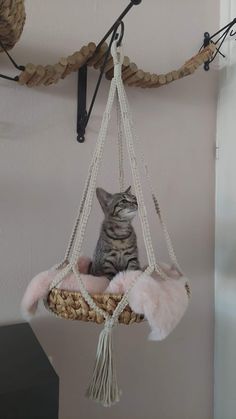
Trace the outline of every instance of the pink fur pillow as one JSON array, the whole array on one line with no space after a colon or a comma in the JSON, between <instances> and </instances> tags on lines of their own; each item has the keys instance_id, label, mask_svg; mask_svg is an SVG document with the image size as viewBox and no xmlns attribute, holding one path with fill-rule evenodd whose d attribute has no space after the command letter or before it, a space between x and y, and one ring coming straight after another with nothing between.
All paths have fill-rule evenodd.
<instances>
[{"instance_id":1,"label":"pink fur pillow","mask_svg":"<svg viewBox=\"0 0 236 419\"><path fill-rule=\"evenodd\" d=\"M128 294L128 298L129 304L133 311L140 314L144 314L149 323L151 330L149 337L150 340L162 340L168 336L177 325L183 316L188 306L188 295L185 287L187 279L167 265L163 265L162 267L168 275L168 279L164 281L157 275L153 277L139 271L120 272L110 283L105 293L122 293L127 291L134 280L135 284Z\"/></svg>"},{"instance_id":2,"label":"pink fur pillow","mask_svg":"<svg viewBox=\"0 0 236 419\"><path fill-rule=\"evenodd\" d=\"M56 269L51 269L51 270L40 273L32 279L27 288L24 294L21 304L21 311L24 319L28 321L35 313L37 309L38 305L38 301L45 298L48 292L50 285L52 281L55 277L57 273ZM90 275L86 274L91 259L85 258L80 258L79 263L79 267L81 274L81 278L86 288L89 293L102 293L107 287L110 281L105 277L97 277ZM80 291L80 289L78 281L73 273L71 273L59 284L58 288L63 289L70 291Z\"/></svg>"}]
</instances>

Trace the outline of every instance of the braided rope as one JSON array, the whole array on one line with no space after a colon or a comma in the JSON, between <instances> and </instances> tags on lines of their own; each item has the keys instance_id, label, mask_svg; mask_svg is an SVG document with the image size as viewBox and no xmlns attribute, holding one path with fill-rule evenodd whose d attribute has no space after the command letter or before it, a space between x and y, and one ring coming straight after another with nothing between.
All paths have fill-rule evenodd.
<instances>
[{"instance_id":1,"label":"braided rope","mask_svg":"<svg viewBox=\"0 0 236 419\"><path fill-rule=\"evenodd\" d=\"M56 268L60 270L61 266L69 260L69 258L78 230L79 225L83 211L85 203L86 197L87 196L89 187L90 187L92 174L97 157L99 143L97 143L97 147L95 148L89 168L87 177L82 195L81 202L78 209L76 218L74 224L74 225L67 249L63 261L59 264L58 264Z\"/></svg>"},{"instance_id":2,"label":"braided rope","mask_svg":"<svg viewBox=\"0 0 236 419\"><path fill-rule=\"evenodd\" d=\"M136 132L132 117L128 117L131 123L132 137L135 141L139 149L139 152L143 168L144 173L149 187L154 205L163 233L166 244L169 257L172 263L181 275L183 272L178 262L177 257L175 253L171 238L169 233L161 211L159 197L156 188L154 192L154 190L149 171L148 166L145 160L144 153L141 147L139 139ZM131 114L129 104L127 98L126 92L124 91L126 98L127 105L129 110L129 114Z\"/></svg>"},{"instance_id":3,"label":"braided rope","mask_svg":"<svg viewBox=\"0 0 236 419\"><path fill-rule=\"evenodd\" d=\"M120 192L123 192L125 188L125 184L124 179L125 178L124 173L124 163L123 144L123 137L122 124L122 120L120 106L119 101L118 94L116 91L116 103L117 123L118 130L117 137L118 146L119 164L119 180Z\"/></svg>"},{"instance_id":4,"label":"braided rope","mask_svg":"<svg viewBox=\"0 0 236 419\"><path fill-rule=\"evenodd\" d=\"M111 83L110 91L100 130L97 143L97 146L94 153L95 155L95 160L89 185L87 194L79 227L72 254L72 262L77 263L79 257L81 252L81 247L84 239L84 235L92 207L92 203L95 192L96 186L96 181L103 153L105 141L107 136L108 124L110 119L112 106L114 99L116 90L116 86L114 80Z\"/></svg>"},{"instance_id":5,"label":"braided rope","mask_svg":"<svg viewBox=\"0 0 236 419\"><path fill-rule=\"evenodd\" d=\"M79 224L83 210L86 196L88 191L88 187L90 182L91 176L91 172L90 172L86 181L85 187L83 192L81 202L77 212L77 215L74 224L72 232L70 237L68 246L63 260L58 264L54 267L54 269L59 270L66 264L69 262L71 252L76 236ZM93 167L91 163L89 170Z\"/></svg>"},{"instance_id":6,"label":"braided rope","mask_svg":"<svg viewBox=\"0 0 236 419\"><path fill-rule=\"evenodd\" d=\"M84 238L86 228L91 211L93 198L96 186L96 181L102 157L105 142L107 134L108 125L116 90L115 82L112 82L107 103L102 122L97 142L92 160L93 165L91 172L89 168L89 173L84 191L86 194L82 200L79 215L76 221L76 227L73 232L75 237L73 239L74 245L71 257L71 261L69 265L68 272L72 270L78 280L82 296L92 309L93 309L107 320L111 317L107 312L98 307L87 291L82 281L80 273L78 269L77 262L81 253L81 249ZM50 288L51 289L59 284L66 276L63 271L59 272L52 282Z\"/></svg>"},{"instance_id":7,"label":"braided rope","mask_svg":"<svg viewBox=\"0 0 236 419\"><path fill-rule=\"evenodd\" d=\"M69 264L68 263L65 267L59 270L58 270L57 274L53 280L50 285L49 290L51 290L59 285L63 280L72 270L72 266Z\"/></svg>"},{"instance_id":8,"label":"braided rope","mask_svg":"<svg viewBox=\"0 0 236 419\"><path fill-rule=\"evenodd\" d=\"M180 274L184 274L180 266L175 253L170 235L165 222L160 208L159 199L156 191L155 193L153 187L150 177L148 169L148 168L145 164L145 170L146 176L152 196L153 201L156 212L158 216L165 240L169 257L174 267L178 270Z\"/></svg>"},{"instance_id":9,"label":"braided rope","mask_svg":"<svg viewBox=\"0 0 236 419\"><path fill-rule=\"evenodd\" d=\"M146 250L148 261L149 266L155 268L156 272L160 275L162 279L166 279L167 277L165 273L156 261L156 259L152 243L146 208L145 206L138 166L133 143L131 124L132 119L124 89L123 83L121 77L121 66L119 62L118 57L115 50L113 45L112 52L114 59L114 76L116 80L120 106L122 118L126 140L128 152L134 184L135 191L138 203L140 220L143 234L144 242Z\"/></svg>"}]
</instances>

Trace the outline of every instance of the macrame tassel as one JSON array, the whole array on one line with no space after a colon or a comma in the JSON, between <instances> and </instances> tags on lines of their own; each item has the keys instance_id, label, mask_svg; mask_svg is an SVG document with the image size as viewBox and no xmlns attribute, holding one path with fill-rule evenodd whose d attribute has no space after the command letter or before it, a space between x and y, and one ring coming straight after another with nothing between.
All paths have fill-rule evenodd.
<instances>
[{"instance_id":1,"label":"macrame tassel","mask_svg":"<svg viewBox=\"0 0 236 419\"><path fill-rule=\"evenodd\" d=\"M98 345L97 349L96 360L91 383L88 389L86 394L89 399L99 402L105 407L109 407L120 400L120 391L118 388L116 373L116 369L114 359L112 339L112 333L113 325L109 325L108 321L105 325L104 329L100 333Z\"/></svg>"}]
</instances>

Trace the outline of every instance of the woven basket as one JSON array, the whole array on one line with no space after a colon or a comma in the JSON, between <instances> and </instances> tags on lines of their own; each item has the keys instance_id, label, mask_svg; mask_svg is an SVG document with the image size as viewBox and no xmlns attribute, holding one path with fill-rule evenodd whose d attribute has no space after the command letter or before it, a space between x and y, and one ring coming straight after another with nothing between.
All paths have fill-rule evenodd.
<instances>
[{"instance_id":1,"label":"woven basket","mask_svg":"<svg viewBox=\"0 0 236 419\"><path fill-rule=\"evenodd\" d=\"M19 39L23 29L26 17L25 13L24 0L0 0L0 39L2 43L6 49L11 49ZM2 50L0 47L0 53Z\"/></svg>"},{"instance_id":2,"label":"woven basket","mask_svg":"<svg viewBox=\"0 0 236 419\"><path fill-rule=\"evenodd\" d=\"M104 322L104 318L89 307L82 296L80 292L74 292L57 289L52 289L48 295L47 300L45 303L46 308L48 309L58 316L65 319L78 320L89 322L94 322L100 324ZM122 298L123 294L97 294L92 296L97 305L111 315ZM127 305L126 307L119 317L119 322L128 325L134 323L139 323L144 320L144 316L137 314L131 310L130 306Z\"/></svg>"}]
</instances>

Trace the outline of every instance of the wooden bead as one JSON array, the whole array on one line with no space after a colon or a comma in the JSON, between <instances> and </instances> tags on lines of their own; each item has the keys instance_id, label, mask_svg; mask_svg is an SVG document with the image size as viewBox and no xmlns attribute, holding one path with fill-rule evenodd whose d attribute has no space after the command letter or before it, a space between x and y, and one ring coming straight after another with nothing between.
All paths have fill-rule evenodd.
<instances>
[{"instance_id":1,"label":"wooden bead","mask_svg":"<svg viewBox=\"0 0 236 419\"><path fill-rule=\"evenodd\" d=\"M199 65L203 64L205 55L203 51L202 53L201 53L197 55L195 60L193 61L196 61Z\"/></svg>"},{"instance_id":2,"label":"wooden bead","mask_svg":"<svg viewBox=\"0 0 236 419\"><path fill-rule=\"evenodd\" d=\"M78 52L74 55L75 59L75 64L77 68L79 68L85 64L86 58L81 52Z\"/></svg>"},{"instance_id":3,"label":"wooden bead","mask_svg":"<svg viewBox=\"0 0 236 419\"><path fill-rule=\"evenodd\" d=\"M124 56L123 62L122 65L122 70L124 70L129 67L130 63L130 60L128 56Z\"/></svg>"},{"instance_id":4,"label":"wooden bead","mask_svg":"<svg viewBox=\"0 0 236 419\"><path fill-rule=\"evenodd\" d=\"M155 74L151 74L150 77L150 78L147 82L147 83L143 84L145 85L140 87L149 87L147 88L154 86L158 81L158 76Z\"/></svg>"},{"instance_id":5,"label":"wooden bead","mask_svg":"<svg viewBox=\"0 0 236 419\"><path fill-rule=\"evenodd\" d=\"M27 83L34 74L36 70L36 66L34 64L30 63L29 62L26 66L24 71L20 74L19 79L19 84L23 85Z\"/></svg>"},{"instance_id":6,"label":"wooden bead","mask_svg":"<svg viewBox=\"0 0 236 419\"><path fill-rule=\"evenodd\" d=\"M70 69L70 72L75 71L76 71L81 67L82 67L87 60L87 57L84 55L79 51L78 51L74 53L73 56Z\"/></svg>"},{"instance_id":7,"label":"wooden bead","mask_svg":"<svg viewBox=\"0 0 236 419\"><path fill-rule=\"evenodd\" d=\"M126 80L125 82L129 85L131 85L129 86L135 85L136 82L142 80L144 77L144 71L142 70L138 70L135 74L127 79Z\"/></svg>"},{"instance_id":8,"label":"wooden bead","mask_svg":"<svg viewBox=\"0 0 236 419\"><path fill-rule=\"evenodd\" d=\"M83 46L80 50L79 52L83 55L85 59L89 57L90 51L89 47L87 46Z\"/></svg>"},{"instance_id":9,"label":"wooden bead","mask_svg":"<svg viewBox=\"0 0 236 419\"><path fill-rule=\"evenodd\" d=\"M67 61L67 63L70 68L70 69L74 66L75 62L75 54L68 56Z\"/></svg>"},{"instance_id":10,"label":"wooden bead","mask_svg":"<svg viewBox=\"0 0 236 419\"><path fill-rule=\"evenodd\" d=\"M50 75L49 73L46 82L45 80L43 84L45 85L43 86L48 86L52 84L53 83L53 79L55 75L55 66L49 66L51 67L50 70Z\"/></svg>"},{"instance_id":11,"label":"wooden bead","mask_svg":"<svg viewBox=\"0 0 236 419\"><path fill-rule=\"evenodd\" d=\"M196 69L194 65L189 66L187 68L188 74L193 74L195 70Z\"/></svg>"},{"instance_id":12,"label":"wooden bead","mask_svg":"<svg viewBox=\"0 0 236 419\"><path fill-rule=\"evenodd\" d=\"M199 67L203 62L203 57L201 53L198 54L190 59L191 60L186 61L183 67L187 67L186 68L190 67L194 67L195 69Z\"/></svg>"},{"instance_id":13,"label":"wooden bead","mask_svg":"<svg viewBox=\"0 0 236 419\"><path fill-rule=\"evenodd\" d=\"M76 61L75 54L68 56L67 61L67 66L63 74L63 77L61 78L64 78L69 74L72 72L75 67Z\"/></svg>"},{"instance_id":14,"label":"wooden bead","mask_svg":"<svg viewBox=\"0 0 236 419\"><path fill-rule=\"evenodd\" d=\"M103 54L102 53L100 57L96 62L95 64L94 62L94 68L96 69L100 68L103 64L105 59L105 57L107 53L108 48L109 47L105 48L104 47ZM112 56L111 55L110 53L108 59Z\"/></svg>"},{"instance_id":15,"label":"wooden bead","mask_svg":"<svg viewBox=\"0 0 236 419\"><path fill-rule=\"evenodd\" d=\"M61 78L64 78L64 75L66 71L68 64L67 58L63 57L62 56L59 60L59 64L63 67L63 71L61 75Z\"/></svg>"},{"instance_id":16,"label":"wooden bead","mask_svg":"<svg viewBox=\"0 0 236 419\"><path fill-rule=\"evenodd\" d=\"M172 72L172 79L174 80L178 80L179 78L179 72L175 70L173 71Z\"/></svg>"},{"instance_id":17,"label":"wooden bead","mask_svg":"<svg viewBox=\"0 0 236 419\"><path fill-rule=\"evenodd\" d=\"M59 64L60 64L66 67L68 63L67 58L63 57L62 56L59 60Z\"/></svg>"},{"instance_id":18,"label":"wooden bead","mask_svg":"<svg viewBox=\"0 0 236 419\"><path fill-rule=\"evenodd\" d=\"M96 49L96 44L93 42L89 42L89 44L87 45L89 49L89 56L92 56L94 53Z\"/></svg>"},{"instance_id":19,"label":"wooden bead","mask_svg":"<svg viewBox=\"0 0 236 419\"><path fill-rule=\"evenodd\" d=\"M39 85L41 80L42 80L45 74L45 70L43 66L42 65L38 65L34 74L27 83L27 86L31 87L37 85Z\"/></svg>"},{"instance_id":20,"label":"wooden bead","mask_svg":"<svg viewBox=\"0 0 236 419\"><path fill-rule=\"evenodd\" d=\"M168 73L166 75L166 82L168 83L172 82L173 79L172 72Z\"/></svg>"},{"instance_id":21,"label":"wooden bead","mask_svg":"<svg viewBox=\"0 0 236 419\"><path fill-rule=\"evenodd\" d=\"M195 71L195 67L193 65L189 64L188 66L186 65L184 66L179 70L180 78L182 78L191 74Z\"/></svg>"},{"instance_id":22,"label":"wooden bead","mask_svg":"<svg viewBox=\"0 0 236 419\"><path fill-rule=\"evenodd\" d=\"M208 61L211 57L210 53L208 51L204 51L202 55L203 59L203 62Z\"/></svg>"},{"instance_id":23,"label":"wooden bead","mask_svg":"<svg viewBox=\"0 0 236 419\"><path fill-rule=\"evenodd\" d=\"M150 86L147 87L157 88L162 86L159 82L159 76L157 76L157 78L156 83Z\"/></svg>"},{"instance_id":24,"label":"wooden bead","mask_svg":"<svg viewBox=\"0 0 236 419\"><path fill-rule=\"evenodd\" d=\"M125 81L130 77L134 75L138 70L138 68L136 64L134 63L130 63L128 67L127 67L122 74L122 78L124 82Z\"/></svg>"},{"instance_id":25,"label":"wooden bead","mask_svg":"<svg viewBox=\"0 0 236 419\"><path fill-rule=\"evenodd\" d=\"M61 77L62 75L65 71L65 67L63 66L59 63L58 63L54 65L54 74L51 80L53 84L54 83L57 83Z\"/></svg>"},{"instance_id":26,"label":"wooden bead","mask_svg":"<svg viewBox=\"0 0 236 419\"><path fill-rule=\"evenodd\" d=\"M138 85L141 87L148 87L146 86L150 83L151 79L151 73L149 72L145 72L144 75L143 79L141 81Z\"/></svg>"},{"instance_id":27,"label":"wooden bead","mask_svg":"<svg viewBox=\"0 0 236 419\"><path fill-rule=\"evenodd\" d=\"M88 61L88 66L93 66L97 63L104 54L105 52L108 48L108 44L106 42L101 45L101 46L93 55Z\"/></svg>"},{"instance_id":28,"label":"wooden bead","mask_svg":"<svg viewBox=\"0 0 236 419\"><path fill-rule=\"evenodd\" d=\"M162 85L166 84L166 76L163 74L162 74L158 76L158 82L161 86Z\"/></svg>"},{"instance_id":29,"label":"wooden bead","mask_svg":"<svg viewBox=\"0 0 236 419\"><path fill-rule=\"evenodd\" d=\"M208 50L212 53L215 52L215 51L217 47L217 45L213 43L211 43L205 48Z\"/></svg>"},{"instance_id":30,"label":"wooden bead","mask_svg":"<svg viewBox=\"0 0 236 419\"><path fill-rule=\"evenodd\" d=\"M51 78L54 72L54 69L52 65L49 65L45 66L45 74L41 81L41 84L44 84L46 86L47 81Z\"/></svg>"}]
</instances>

